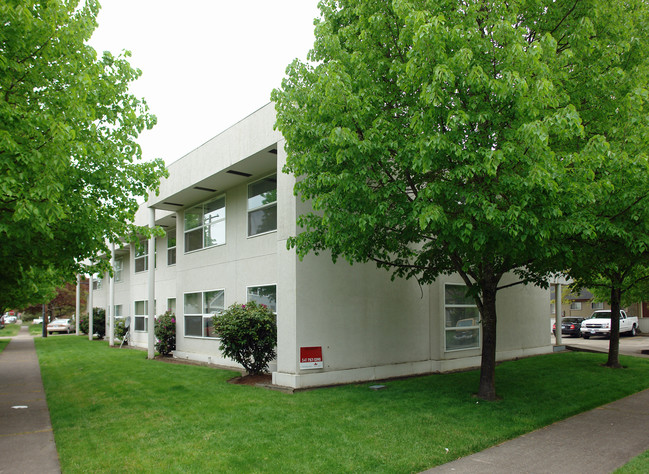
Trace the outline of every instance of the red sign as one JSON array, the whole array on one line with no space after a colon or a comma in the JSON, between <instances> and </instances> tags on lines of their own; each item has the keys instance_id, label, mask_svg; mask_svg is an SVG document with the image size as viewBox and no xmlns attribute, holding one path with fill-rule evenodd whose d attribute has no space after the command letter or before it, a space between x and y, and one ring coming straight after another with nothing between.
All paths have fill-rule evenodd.
<instances>
[{"instance_id":1,"label":"red sign","mask_svg":"<svg viewBox=\"0 0 649 474\"><path fill-rule=\"evenodd\" d=\"M300 347L300 369L306 370L311 369L320 369L324 368L322 354L322 347L318 346L319 347Z\"/></svg>"}]
</instances>

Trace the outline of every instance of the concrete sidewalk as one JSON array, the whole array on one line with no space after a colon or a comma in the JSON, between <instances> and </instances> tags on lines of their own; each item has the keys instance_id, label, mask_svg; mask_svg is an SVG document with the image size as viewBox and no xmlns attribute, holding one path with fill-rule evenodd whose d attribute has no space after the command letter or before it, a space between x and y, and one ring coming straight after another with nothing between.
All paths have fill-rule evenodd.
<instances>
[{"instance_id":1,"label":"concrete sidewalk","mask_svg":"<svg viewBox=\"0 0 649 474\"><path fill-rule=\"evenodd\" d=\"M649 449L649 389L587 412L583 413L477 453L426 471L428 473L497 473L501 474L516 473L570 473L607 474L625 464L632 458Z\"/></svg>"},{"instance_id":2,"label":"concrete sidewalk","mask_svg":"<svg viewBox=\"0 0 649 474\"><path fill-rule=\"evenodd\" d=\"M23 326L18 334L0 354L0 474L13 473L57 473L61 472L46 400L33 338L29 335L27 327Z\"/></svg>"}]
</instances>

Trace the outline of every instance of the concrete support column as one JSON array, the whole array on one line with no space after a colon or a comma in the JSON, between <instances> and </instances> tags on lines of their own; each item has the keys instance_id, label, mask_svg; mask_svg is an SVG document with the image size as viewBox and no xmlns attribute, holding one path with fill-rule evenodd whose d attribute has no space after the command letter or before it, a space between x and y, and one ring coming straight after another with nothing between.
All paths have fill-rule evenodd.
<instances>
[{"instance_id":1,"label":"concrete support column","mask_svg":"<svg viewBox=\"0 0 649 474\"><path fill-rule=\"evenodd\" d=\"M111 245L111 259L110 263L113 271L109 281L109 298L107 311L109 320L109 346L114 346L115 318L114 309L115 291L114 287L115 283L115 245L113 242Z\"/></svg>"},{"instance_id":2,"label":"concrete support column","mask_svg":"<svg viewBox=\"0 0 649 474\"><path fill-rule=\"evenodd\" d=\"M88 327L89 327L88 334L89 340L92 341L94 332L93 323L94 316L93 313L93 282L94 278L92 274L90 274L89 279L89 284L88 303L87 308L88 306L88 318L89 316Z\"/></svg>"},{"instance_id":3,"label":"concrete support column","mask_svg":"<svg viewBox=\"0 0 649 474\"><path fill-rule=\"evenodd\" d=\"M75 317L76 335L78 336L80 333L80 328L79 323L80 325L81 309L81 275L77 274L76 291L76 306Z\"/></svg>"},{"instance_id":4,"label":"concrete support column","mask_svg":"<svg viewBox=\"0 0 649 474\"><path fill-rule=\"evenodd\" d=\"M561 310L561 283L555 283L555 313L556 341L556 345L562 345L562 332L561 325L562 321Z\"/></svg>"},{"instance_id":5,"label":"concrete support column","mask_svg":"<svg viewBox=\"0 0 649 474\"><path fill-rule=\"evenodd\" d=\"M155 245L156 243L154 235L150 237L148 243L148 323L148 359L153 359L155 356L155 336L154 332L155 320ZM155 227L155 208L149 208L149 226L151 230Z\"/></svg>"}]
</instances>

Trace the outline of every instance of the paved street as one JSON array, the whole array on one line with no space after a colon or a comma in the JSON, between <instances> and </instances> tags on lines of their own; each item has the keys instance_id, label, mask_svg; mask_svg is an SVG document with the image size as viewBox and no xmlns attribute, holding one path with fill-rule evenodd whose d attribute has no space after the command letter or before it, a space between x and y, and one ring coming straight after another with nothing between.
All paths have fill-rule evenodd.
<instances>
[{"instance_id":1,"label":"paved street","mask_svg":"<svg viewBox=\"0 0 649 474\"><path fill-rule=\"evenodd\" d=\"M588 340L581 338L575 338L567 336L562 336L562 345L585 351L602 352L607 353L609 348L610 340L600 337L592 337ZM649 354L642 354L642 350L649 350L649 337L643 336L628 337L624 336L620 338L620 354L640 357L649 358ZM555 337L551 335L552 341L552 345L556 343Z\"/></svg>"}]
</instances>

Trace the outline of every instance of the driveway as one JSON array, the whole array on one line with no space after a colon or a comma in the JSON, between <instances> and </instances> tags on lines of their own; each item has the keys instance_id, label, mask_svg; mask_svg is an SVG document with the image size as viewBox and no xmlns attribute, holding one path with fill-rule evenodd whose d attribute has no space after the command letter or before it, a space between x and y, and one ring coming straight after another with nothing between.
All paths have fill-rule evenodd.
<instances>
[{"instance_id":1,"label":"driveway","mask_svg":"<svg viewBox=\"0 0 649 474\"><path fill-rule=\"evenodd\" d=\"M608 353L610 340L600 337L592 337L588 340L581 338L577 338L562 336L562 344L568 348L573 348L577 350ZM620 354L649 358L649 354L642 354L643 350L649 351L649 337L643 336L638 336L632 337L620 336ZM551 336L552 345L556 344L555 336Z\"/></svg>"}]
</instances>

